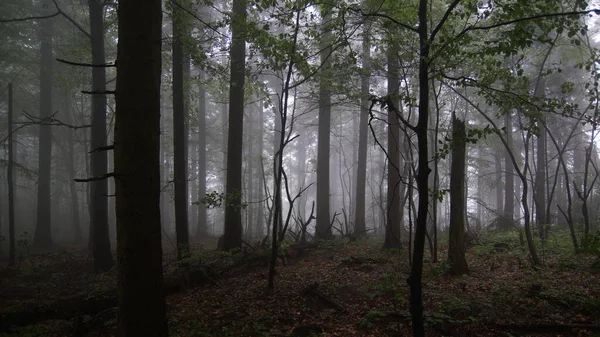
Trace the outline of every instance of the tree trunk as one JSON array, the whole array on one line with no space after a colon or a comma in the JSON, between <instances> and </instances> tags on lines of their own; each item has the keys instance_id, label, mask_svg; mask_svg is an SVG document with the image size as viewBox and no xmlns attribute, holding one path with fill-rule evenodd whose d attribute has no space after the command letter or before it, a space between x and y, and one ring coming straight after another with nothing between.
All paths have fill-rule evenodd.
<instances>
[{"instance_id":1,"label":"tree trunk","mask_svg":"<svg viewBox=\"0 0 600 337\"><path fill-rule=\"evenodd\" d=\"M330 219L330 138L331 113L331 94L329 90L330 81L328 72L330 67L330 63L329 59L332 49L330 44L331 36L330 32L326 27L331 19L330 8L322 8L322 20L321 24L323 33L320 43L321 47L321 76L319 84L319 102L317 164L317 182L316 186L317 192L317 212L315 234L316 239L327 239L331 236Z\"/></svg>"},{"instance_id":2,"label":"tree trunk","mask_svg":"<svg viewBox=\"0 0 600 337\"><path fill-rule=\"evenodd\" d=\"M355 228L354 233L358 236L366 236L365 203L366 193L365 189L366 185L367 147L368 137L369 102L370 72L371 72L370 47L370 26L368 22L364 27L362 47L362 63L363 65L361 75L361 106L359 122L359 131L358 152L356 176L356 201L354 223Z\"/></svg>"},{"instance_id":3,"label":"tree trunk","mask_svg":"<svg viewBox=\"0 0 600 337\"><path fill-rule=\"evenodd\" d=\"M189 61L184 50L183 39L185 38L187 31L184 20L185 14L181 9L182 4L178 0L172 7L173 39L172 47L173 103L173 137L174 159L174 188L175 210L175 223L177 247L177 259L181 260L189 255L188 214L187 210L188 200L188 171L186 119L187 112L186 96L184 90L186 81L184 67L189 69Z\"/></svg>"},{"instance_id":4,"label":"tree trunk","mask_svg":"<svg viewBox=\"0 0 600 337\"><path fill-rule=\"evenodd\" d=\"M397 55L394 49L390 44L387 57L388 65L387 81L388 83L388 98L395 108L388 111L388 120L387 146L388 158L387 197L386 204L387 220L384 249L402 249L401 241L402 213L400 195L400 156L399 152L400 146L400 128L395 109L399 109L400 105L399 95L398 91L400 86L398 75L399 75L399 63Z\"/></svg>"},{"instance_id":5,"label":"tree trunk","mask_svg":"<svg viewBox=\"0 0 600 337\"><path fill-rule=\"evenodd\" d=\"M450 266L450 272L455 275L462 275L468 273L468 268L465 256L465 212L466 208L465 187L465 180L466 170L465 166L466 160L466 133L464 121L459 120L456 116L452 116L452 150L451 165L450 188L450 202L451 206L450 213L449 239L448 258Z\"/></svg>"},{"instance_id":6,"label":"tree trunk","mask_svg":"<svg viewBox=\"0 0 600 337\"><path fill-rule=\"evenodd\" d=\"M91 213L90 226L92 233L92 248L95 271L100 272L110 270L114 264L110 243L108 216L108 179L101 179L90 183L91 195ZM99 94L106 90L106 76L104 67L92 67L92 91L97 93L92 95L92 117L91 140L91 163L92 177L101 177L107 174L107 151L98 149L106 148L107 143L106 105L107 101L105 94ZM96 0L89 0L89 9L92 50L92 64L105 64L103 9L103 2Z\"/></svg>"},{"instance_id":7,"label":"tree trunk","mask_svg":"<svg viewBox=\"0 0 600 337\"><path fill-rule=\"evenodd\" d=\"M160 109L162 0L130 0L120 2L118 9L118 27L116 107L114 152L116 192L118 279L118 336L127 337L131 336L164 337L168 335L163 283L160 213Z\"/></svg>"},{"instance_id":8,"label":"tree trunk","mask_svg":"<svg viewBox=\"0 0 600 337\"><path fill-rule=\"evenodd\" d=\"M500 223L500 227L504 229L512 229L514 225L513 220L514 222L514 169L511 156L509 152L513 152L512 125L511 115L507 113L505 117L505 127L507 147L504 161L505 165L505 177L504 200L504 209L502 221Z\"/></svg>"},{"instance_id":9,"label":"tree trunk","mask_svg":"<svg viewBox=\"0 0 600 337\"><path fill-rule=\"evenodd\" d=\"M53 245L51 231L51 169L52 147L52 128L48 125L39 125L38 175L39 173L37 197L37 218L33 244L36 248L43 249L48 249ZM40 102L39 119L43 120L51 117L53 108L52 103L53 46L53 19L42 19L40 23L39 33L41 42L40 47ZM42 15L48 15L52 10L52 5L50 0L41 0L42 11Z\"/></svg>"},{"instance_id":10,"label":"tree trunk","mask_svg":"<svg viewBox=\"0 0 600 337\"><path fill-rule=\"evenodd\" d=\"M15 244L15 195L14 191L16 186L15 181L16 180L13 174L14 147L13 120L13 85L11 81L8 87L8 153L7 176L8 198L8 209L9 219L8 223L9 235L9 266L14 267L16 263Z\"/></svg>"},{"instance_id":11,"label":"tree trunk","mask_svg":"<svg viewBox=\"0 0 600 337\"><path fill-rule=\"evenodd\" d=\"M225 220L223 249L228 250L242 246L241 200L242 184L242 149L244 101L245 69L245 41L246 5L245 0L233 0L232 33L230 87L229 100L229 125L227 159L227 175L226 193L227 201L225 211Z\"/></svg>"},{"instance_id":12,"label":"tree trunk","mask_svg":"<svg viewBox=\"0 0 600 337\"><path fill-rule=\"evenodd\" d=\"M264 234L264 206L265 202L263 200L263 189L265 184L264 179L265 178L264 174L260 174L258 182L259 183L258 194L258 201L259 201L257 214L256 233L256 237L262 237ZM264 111L262 101L259 105L259 132L258 130L259 137L258 150L259 158L258 158L260 167L263 167L262 157L263 153L263 147L264 125L263 117Z\"/></svg>"},{"instance_id":13,"label":"tree trunk","mask_svg":"<svg viewBox=\"0 0 600 337\"><path fill-rule=\"evenodd\" d=\"M429 40L427 24L428 20L427 16L428 0L419 0L419 25L418 29L419 39L419 70L418 75L419 95L418 121L415 131L417 136L418 158L417 184L419 200L418 204L413 261L410 275L407 281L410 287L410 310L412 317L413 337L423 337L425 333L424 328L422 286L422 277L425 237L427 226L429 196L428 177L430 172L429 163L427 133L429 110Z\"/></svg>"},{"instance_id":14,"label":"tree trunk","mask_svg":"<svg viewBox=\"0 0 600 337\"><path fill-rule=\"evenodd\" d=\"M200 84L198 96L199 100L198 121L198 199L201 200L206 194L206 124L206 91L204 88L204 83ZM196 237L200 238L208 236L207 215L206 206L199 202L198 207L197 230ZM206 76L205 72L201 70L200 75L201 80L205 80Z\"/></svg>"},{"instance_id":15,"label":"tree trunk","mask_svg":"<svg viewBox=\"0 0 600 337\"><path fill-rule=\"evenodd\" d=\"M71 215L71 220L74 232L74 242L82 242L82 237L80 221L79 204L79 197L77 192L76 171L75 134L73 129L69 128L67 138L67 167L69 180ZM71 116L72 110L68 108L68 104L65 104L66 110L64 114L65 123L72 124L72 120ZM64 100L69 100L66 96ZM112 261L112 254L111 259Z\"/></svg>"}]
</instances>

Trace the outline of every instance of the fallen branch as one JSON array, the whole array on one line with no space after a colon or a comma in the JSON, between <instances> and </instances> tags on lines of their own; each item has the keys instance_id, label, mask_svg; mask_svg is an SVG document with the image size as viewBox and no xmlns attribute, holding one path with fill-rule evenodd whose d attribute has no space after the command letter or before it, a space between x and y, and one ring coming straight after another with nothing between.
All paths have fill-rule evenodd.
<instances>
[{"instance_id":1,"label":"fallen branch","mask_svg":"<svg viewBox=\"0 0 600 337\"><path fill-rule=\"evenodd\" d=\"M318 289L319 283L315 282L308 285L303 289L302 295L311 294L317 297L324 302L338 310L338 311L343 312L346 310L344 306L341 303L327 295Z\"/></svg>"}]
</instances>

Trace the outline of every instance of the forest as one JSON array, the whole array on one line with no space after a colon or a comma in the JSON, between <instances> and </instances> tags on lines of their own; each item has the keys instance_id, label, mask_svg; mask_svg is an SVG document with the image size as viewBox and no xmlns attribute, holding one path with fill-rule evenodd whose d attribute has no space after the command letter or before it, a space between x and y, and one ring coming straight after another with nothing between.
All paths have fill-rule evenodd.
<instances>
[{"instance_id":1,"label":"forest","mask_svg":"<svg viewBox=\"0 0 600 337\"><path fill-rule=\"evenodd\" d=\"M600 336L600 21L600 2L588 0L86 0L0 0L0 337L17 336L196 336L291 336Z\"/></svg>"}]
</instances>

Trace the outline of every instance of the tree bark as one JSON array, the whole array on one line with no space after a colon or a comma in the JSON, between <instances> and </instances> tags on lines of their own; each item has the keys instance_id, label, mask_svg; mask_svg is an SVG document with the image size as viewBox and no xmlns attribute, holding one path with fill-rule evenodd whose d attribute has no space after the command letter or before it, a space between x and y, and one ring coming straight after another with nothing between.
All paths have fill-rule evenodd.
<instances>
[{"instance_id":1,"label":"tree bark","mask_svg":"<svg viewBox=\"0 0 600 337\"><path fill-rule=\"evenodd\" d=\"M51 248L53 244L51 232L51 185L52 129L50 125L39 125L38 173L39 175L37 197L37 218L33 244L37 249L47 249ZM53 63L53 19L42 19L39 25L40 43L40 104L39 117L41 121L48 118L52 115L52 85ZM44 15L49 14L52 10L52 5L50 0L42 0L40 3L42 7L41 14Z\"/></svg>"},{"instance_id":2,"label":"tree bark","mask_svg":"<svg viewBox=\"0 0 600 337\"><path fill-rule=\"evenodd\" d=\"M418 156L417 186L419 199L418 203L413 260L410 276L407 281L410 287L410 310L412 317L413 337L421 337L425 336L423 312L422 285L422 278L425 236L427 228L428 207L429 199L428 176L430 172L429 165L427 131L429 111L429 54L430 50L427 25L428 21L428 0L419 0L419 7L418 11L419 21L418 33L419 37L419 68L418 73L419 95L418 121L415 131L417 136Z\"/></svg>"},{"instance_id":3,"label":"tree bark","mask_svg":"<svg viewBox=\"0 0 600 337\"><path fill-rule=\"evenodd\" d=\"M108 219L108 179L90 182L91 212L90 226L92 249L94 260L94 267L97 272L109 271L113 267L114 262L111 250ZM92 94L92 105L91 152L90 162L93 177L100 177L106 175L108 164L106 150L97 150L106 147L107 141L106 107L107 101L105 94ZM103 9L103 0L88 0L92 49L92 64L105 64ZM92 92L102 92L106 90L106 75L104 67L92 67Z\"/></svg>"},{"instance_id":4,"label":"tree bark","mask_svg":"<svg viewBox=\"0 0 600 337\"><path fill-rule=\"evenodd\" d=\"M15 186L15 180L13 174L14 154L13 152L14 148L13 119L13 85L11 81L8 87L8 153L7 176L8 198L8 211L9 219L8 217L9 240L9 266L14 267L16 263L15 244L15 192L14 194Z\"/></svg>"},{"instance_id":5,"label":"tree bark","mask_svg":"<svg viewBox=\"0 0 600 337\"><path fill-rule=\"evenodd\" d=\"M118 28L116 106L114 151L116 192L118 277L118 336L126 337L131 336L164 337L168 335L163 283L160 213L160 109L162 0L128 0L118 2Z\"/></svg>"},{"instance_id":6,"label":"tree bark","mask_svg":"<svg viewBox=\"0 0 600 337\"><path fill-rule=\"evenodd\" d=\"M354 224L355 227L354 232L356 236L366 236L365 205L366 194L365 191L366 185L367 151L368 134L369 100L370 74L371 70L370 49L370 26L368 22L364 27L362 47L362 63L363 65L361 73L361 105L359 121L359 131L358 152L356 176L356 194L355 192L356 200Z\"/></svg>"},{"instance_id":7,"label":"tree bark","mask_svg":"<svg viewBox=\"0 0 600 337\"><path fill-rule=\"evenodd\" d=\"M509 152L513 152L512 125L511 115L507 113L505 117L505 127L507 147L504 161L505 165L504 211L502 220L500 223L502 229L513 229L514 213L514 169L511 156Z\"/></svg>"},{"instance_id":8,"label":"tree bark","mask_svg":"<svg viewBox=\"0 0 600 337\"><path fill-rule=\"evenodd\" d=\"M198 115L198 196L198 200L201 200L206 195L206 170L207 172L206 163L206 91L203 86L205 84L200 84L198 95L199 100ZM206 206L202 203L198 203L198 209L197 228L196 237L200 238L208 236L207 215ZM205 80L206 76L205 72L201 70L200 75L201 80Z\"/></svg>"},{"instance_id":9,"label":"tree bark","mask_svg":"<svg viewBox=\"0 0 600 337\"><path fill-rule=\"evenodd\" d=\"M450 266L450 272L455 275L462 275L468 273L468 268L465 256L465 211L466 207L465 190L465 179L466 171L465 167L466 159L466 131L464 122L453 116L452 119L452 150L451 165L450 188L450 202L451 206L450 213L449 239L448 258Z\"/></svg>"},{"instance_id":10,"label":"tree bark","mask_svg":"<svg viewBox=\"0 0 600 337\"><path fill-rule=\"evenodd\" d=\"M397 55L394 48L390 44L387 57L388 67L387 79L388 89L387 93L389 101L393 104L394 108L388 111L388 125L387 140L388 158L387 197L386 203L387 221L385 236L384 249L402 249L401 239L402 213L400 195L400 156L399 152L400 146L400 130L399 121L396 115L398 111L400 102L398 90L400 86L398 75L399 75L399 63Z\"/></svg>"},{"instance_id":11,"label":"tree bark","mask_svg":"<svg viewBox=\"0 0 600 337\"><path fill-rule=\"evenodd\" d=\"M227 159L227 175L226 193L227 199L225 211L225 220L223 248L225 250L241 247L242 241L241 203L242 181L242 149L244 101L245 69L245 40L246 0L233 0L233 16L231 24L232 29L231 64L229 103L229 125Z\"/></svg>"},{"instance_id":12,"label":"tree bark","mask_svg":"<svg viewBox=\"0 0 600 337\"><path fill-rule=\"evenodd\" d=\"M321 77L319 83L319 102L317 164L317 181L316 185L317 193L317 213L315 233L316 239L327 239L331 237L330 218L330 141L331 115L331 99L329 74L330 62L329 60L332 50L330 42L331 38L331 32L326 28L331 19L331 15L329 6L324 6L321 13L322 17L321 27L322 31L322 37L320 42L321 56Z\"/></svg>"},{"instance_id":13,"label":"tree bark","mask_svg":"<svg viewBox=\"0 0 600 337\"><path fill-rule=\"evenodd\" d=\"M188 212L188 171L186 119L187 112L186 96L184 91L186 78L184 68L189 68L189 61L184 50L184 45L183 40L187 32L184 19L185 14L181 9L181 1L176 1L172 6L173 39L172 48L173 123L174 172L175 223L177 247L177 259L181 260L189 255Z\"/></svg>"}]
</instances>

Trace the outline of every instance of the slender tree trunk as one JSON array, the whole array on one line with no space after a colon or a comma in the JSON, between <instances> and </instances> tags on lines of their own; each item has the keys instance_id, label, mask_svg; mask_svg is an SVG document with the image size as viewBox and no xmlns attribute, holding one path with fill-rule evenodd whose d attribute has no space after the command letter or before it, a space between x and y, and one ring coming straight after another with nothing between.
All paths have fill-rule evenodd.
<instances>
[{"instance_id":1,"label":"slender tree trunk","mask_svg":"<svg viewBox=\"0 0 600 337\"><path fill-rule=\"evenodd\" d=\"M228 201L225 210L225 220L223 249L228 250L242 246L241 200L242 184L242 149L244 101L245 69L245 40L246 0L233 0L232 33L230 87L229 102L229 122L227 164L227 180L226 193Z\"/></svg>"},{"instance_id":2,"label":"slender tree trunk","mask_svg":"<svg viewBox=\"0 0 600 337\"><path fill-rule=\"evenodd\" d=\"M407 281L410 287L410 310L412 317L413 337L423 337L425 333L424 328L422 286L422 278L424 251L425 237L427 226L429 195L428 176L430 172L428 150L427 130L429 111L429 40L427 24L428 20L428 0L419 0L419 25L418 29L419 39L419 69L418 73L419 95L418 121L415 132L417 136L418 158L417 186L419 199L418 203L413 260L410 276Z\"/></svg>"},{"instance_id":3,"label":"slender tree trunk","mask_svg":"<svg viewBox=\"0 0 600 337\"><path fill-rule=\"evenodd\" d=\"M387 222L384 249L402 249L401 237L402 216L400 192L401 188L400 181L400 157L399 150L401 146L400 141L400 130L399 121L396 115L396 111L389 110L388 115L388 130L387 137L388 161L387 198L386 202ZM388 96L395 109L399 109L400 105L399 95L398 91L400 86L398 77L399 73L399 63L397 55L391 45L387 55L388 67L388 72L387 76L388 88Z\"/></svg>"},{"instance_id":4,"label":"slender tree trunk","mask_svg":"<svg viewBox=\"0 0 600 337\"><path fill-rule=\"evenodd\" d=\"M249 110L249 132L250 136L248 140L248 158L246 162L247 168L247 172L248 192L246 198L249 201L248 206L246 209L247 217L246 216L247 224L247 229L246 234L251 240L255 232L254 227L254 210L255 206L254 201L254 174L253 170L255 161L254 160L255 156L253 152L254 152L254 136L255 138L254 122L256 111L254 104Z\"/></svg>"},{"instance_id":5,"label":"slender tree trunk","mask_svg":"<svg viewBox=\"0 0 600 337\"><path fill-rule=\"evenodd\" d=\"M468 268L465 256L465 218L466 200L465 196L466 154L466 131L464 122L453 116L452 119L452 150L451 165L450 188L450 201L451 205L450 216L449 239L448 258L451 273L455 275L460 275L468 273Z\"/></svg>"},{"instance_id":6,"label":"slender tree trunk","mask_svg":"<svg viewBox=\"0 0 600 337\"><path fill-rule=\"evenodd\" d=\"M39 125L39 134L38 171L39 177L38 181L37 204L37 218L33 244L40 249L48 249L53 245L51 231L51 169L52 147L52 128L48 125ZM53 19L42 19L39 24L39 31L41 43L40 48L40 105L39 116L41 120L48 118L52 115L52 85L53 63ZM49 14L52 10L52 5L50 0L42 0L40 3L42 7L42 15Z\"/></svg>"},{"instance_id":7,"label":"slender tree trunk","mask_svg":"<svg viewBox=\"0 0 600 337\"><path fill-rule=\"evenodd\" d=\"M95 271L100 272L110 270L114 264L110 243L108 219L108 183L106 179L91 182L91 211L92 248ZM93 94L92 99L91 157L90 155L92 173L92 177L100 177L107 174L107 152L103 150L107 145L106 105L107 101L105 94ZM89 11L92 40L92 64L105 64L103 9L103 1L97 0L89 0ZM106 90L106 76L104 67L92 67L92 91L100 93Z\"/></svg>"},{"instance_id":8,"label":"slender tree trunk","mask_svg":"<svg viewBox=\"0 0 600 337\"><path fill-rule=\"evenodd\" d=\"M181 260L189 255L188 212L188 177L187 138L186 121L188 112L186 103L185 86L186 76L184 68L187 68L189 75L189 60L186 55L183 41L186 35L187 31L184 20L185 13L181 10L182 5L178 0L177 3L172 5L173 39L172 49L173 51L172 61L173 81L173 137L174 159L174 187L175 209L175 221L177 248L177 258Z\"/></svg>"},{"instance_id":9,"label":"slender tree trunk","mask_svg":"<svg viewBox=\"0 0 600 337\"><path fill-rule=\"evenodd\" d=\"M122 337L136 336L155 337L164 337L168 335L163 279L160 214L160 109L162 0L130 0L120 2L118 9L118 27L116 109L114 150L116 191L118 279L117 291L119 312L117 334Z\"/></svg>"},{"instance_id":10,"label":"slender tree trunk","mask_svg":"<svg viewBox=\"0 0 600 337\"><path fill-rule=\"evenodd\" d=\"M494 156L496 179L494 186L496 194L496 211L499 215L503 215L504 209L504 196L505 190L504 192L502 181L503 183L502 174L503 176L502 163L502 159L500 155L496 153Z\"/></svg>"},{"instance_id":11,"label":"slender tree trunk","mask_svg":"<svg viewBox=\"0 0 600 337\"><path fill-rule=\"evenodd\" d=\"M263 200L264 197L263 190L265 184L264 179L264 174L260 174L258 182L259 186L258 191L258 201L259 201L257 214L256 235L258 237L262 237L264 234L264 206L265 202ZM264 111L262 101L259 105L259 126L258 130L259 138L258 149L259 159L258 157L260 168L263 164L262 160L263 150L264 124L263 117Z\"/></svg>"},{"instance_id":12,"label":"slender tree trunk","mask_svg":"<svg viewBox=\"0 0 600 337\"><path fill-rule=\"evenodd\" d=\"M505 117L505 124L507 148L504 161L505 165L505 173L504 206L503 218L501 222L501 228L506 229L512 229L514 225L513 223L514 219L514 196L515 192L514 187L514 170L512 160L509 152L513 152L512 125L511 115L507 113Z\"/></svg>"},{"instance_id":13,"label":"slender tree trunk","mask_svg":"<svg viewBox=\"0 0 600 337\"><path fill-rule=\"evenodd\" d=\"M362 63L363 65L361 75L361 106L359 122L359 129L358 152L356 176L356 192L355 194L356 198L355 215L354 219L355 231L356 236L366 236L367 233L366 228L365 212L366 184L367 148L368 136L369 100L370 74L371 70L370 41L370 24L368 23L364 27L362 47Z\"/></svg>"},{"instance_id":14,"label":"slender tree trunk","mask_svg":"<svg viewBox=\"0 0 600 337\"><path fill-rule=\"evenodd\" d=\"M319 104L318 133L317 166L317 205L316 230L315 237L318 239L327 239L331 236L330 219L330 141L331 115L331 99L329 74L330 62L329 60L332 50L330 42L331 38L331 32L326 28L331 18L330 8L322 8L322 37L320 42L321 46L321 76L319 84Z\"/></svg>"},{"instance_id":15,"label":"slender tree trunk","mask_svg":"<svg viewBox=\"0 0 600 337\"><path fill-rule=\"evenodd\" d=\"M198 199L201 200L206 194L206 175L207 171L206 164L206 91L204 88L204 83L200 84L198 96L199 98L198 123ZM198 205L198 219L196 236L200 238L205 237L208 235L206 206L200 202ZM201 70L200 75L201 80L205 80L206 76L205 72Z\"/></svg>"},{"instance_id":16,"label":"slender tree trunk","mask_svg":"<svg viewBox=\"0 0 600 337\"><path fill-rule=\"evenodd\" d=\"M71 219L74 232L74 242L82 242L82 237L80 221L79 204L79 197L77 192L76 171L75 134L73 129L69 128L67 138L67 167L69 179L70 198L71 208ZM65 123L72 124L71 114L72 112L68 107L64 113ZM65 97L65 101L69 98ZM65 104L66 108L69 104Z\"/></svg>"},{"instance_id":17,"label":"slender tree trunk","mask_svg":"<svg viewBox=\"0 0 600 337\"><path fill-rule=\"evenodd\" d=\"M536 157L537 161L535 179L535 187L534 200L536 209L537 227L539 237L543 240L545 239L544 230L548 222L546 211L546 197L547 175L547 158L546 135L546 131L544 127L540 127L537 139L537 146ZM535 92L535 96L543 97L545 89L545 80L540 78ZM542 117L539 123L545 123L545 119Z\"/></svg>"}]
</instances>

